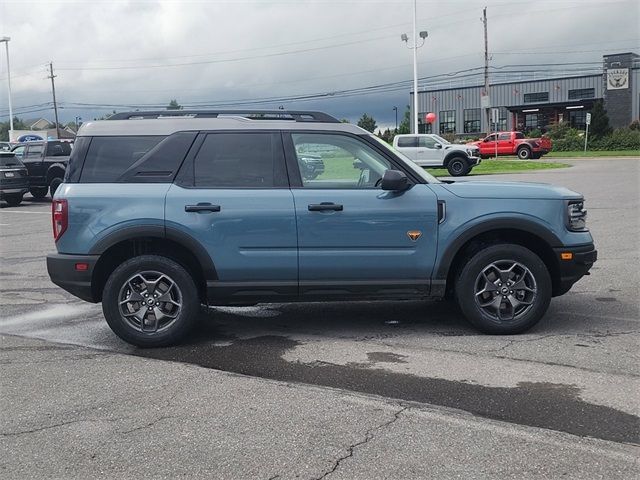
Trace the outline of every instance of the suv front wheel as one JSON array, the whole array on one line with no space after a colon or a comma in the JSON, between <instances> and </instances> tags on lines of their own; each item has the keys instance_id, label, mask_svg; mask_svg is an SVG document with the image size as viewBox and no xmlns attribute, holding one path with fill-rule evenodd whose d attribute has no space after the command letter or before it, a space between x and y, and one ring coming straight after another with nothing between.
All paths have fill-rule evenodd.
<instances>
[{"instance_id":1,"label":"suv front wheel","mask_svg":"<svg viewBox=\"0 0 640 480\"><path fill-rule=\"evenodd\" d=\"M465 176L472 170L468 162L464 157L459 156L451 159L447 164L447 170L451 176Z\"/></svg>"},{"instance_id":2,"label":"suv front wheel","mask_svg":"<svg viewBox=\"0 0 640 480\"><path fill-rule=\"evenodd\" d=\"M196 286L190 274L179 264L169 258L153 255L142 255L128 260L115 269L108 279L104 288L102 302L103 312L107 322L116 335L128 343L141 347L157 347L171 345L177 343L187 334L194 324L199 310L200 303Z\"/></svg>"},{"instance_id":3,"label":"suv front wheel","mask_svg":"<svg viewBox=\"0 0 640 480\"><path fill-rule=\"evenodd\" d=\"M498 244L483 249L473 255L459 273L455 285L456 299L465 317L482 332L493 334L515 334L523 332L535 325L542 318L549 306L552 292L550 275L545 264L535 253L524 247L513 244Z\"/></svg>"}]
</instances>

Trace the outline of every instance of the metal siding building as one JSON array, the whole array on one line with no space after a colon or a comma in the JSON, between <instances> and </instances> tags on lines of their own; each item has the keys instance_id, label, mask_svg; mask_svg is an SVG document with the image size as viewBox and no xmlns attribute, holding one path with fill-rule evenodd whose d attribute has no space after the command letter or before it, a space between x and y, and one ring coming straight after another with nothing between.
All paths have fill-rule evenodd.
<instances>
[{"instance_id":1,"label":"metal siding building","mask_svg":"<svg viewBox=\"0 0 640 480\"><path fill-rule=\"evenodd\" d=\"M492 106L499 109L498 130L529 130L541 128L558 121L567 121L577 128L584 128L586 114L597 100L603 99L613 127L626 126L639 116L640 106L638 55L630 53L604 57L605 74L585 75L499 83L492 84L489 91ZM481 96L485 86L465 87L420 91L418 100L420 132L449 133L464 136L480 136L495 129L495 125L488 126L485 110L481 108ZM621 96L622 90L606 90L606 68L628 67L628 89L624 91L625 97ZM436 120L432 127L425 123L424 116L430 112L436 113Z\"/></svg>"}]
</instances>

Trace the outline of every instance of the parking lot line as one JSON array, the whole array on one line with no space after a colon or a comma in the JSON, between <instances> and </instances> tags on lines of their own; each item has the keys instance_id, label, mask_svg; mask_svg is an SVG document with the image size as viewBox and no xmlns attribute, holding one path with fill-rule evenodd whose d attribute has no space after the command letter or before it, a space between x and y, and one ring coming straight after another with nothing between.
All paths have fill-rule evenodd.
<instances>
[{"instance_id":1,"label":"parking lot line","mask_svg":"<svg viewBox=\"0 0 640 480\"><path fill-rule=\"evenodd\" d=\"M38 211L16 210L10 210L8 211L0 211L0 213L16 213L23 214L21 213L40 214L50 215L52 214L48 211L44 212Z\"/></svg>"}]
</instances>

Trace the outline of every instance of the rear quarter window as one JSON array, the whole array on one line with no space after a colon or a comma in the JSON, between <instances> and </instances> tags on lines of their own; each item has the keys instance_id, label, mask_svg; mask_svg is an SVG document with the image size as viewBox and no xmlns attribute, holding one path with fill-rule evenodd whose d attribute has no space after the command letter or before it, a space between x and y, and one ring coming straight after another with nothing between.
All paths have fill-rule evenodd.
<instances>
[{"instance_id":1,"label":"rear quarter window","mask_svg":"<svg viewBox=\"0 0 640 480\"><path fill-rule=\"evenodd\" d=\"M80 177L81 183L112 183L117 181L125 172L148 152L165 138L164 136L113 136L111 137L93 137L88 149Z\"/></svg>"}]
</instances>

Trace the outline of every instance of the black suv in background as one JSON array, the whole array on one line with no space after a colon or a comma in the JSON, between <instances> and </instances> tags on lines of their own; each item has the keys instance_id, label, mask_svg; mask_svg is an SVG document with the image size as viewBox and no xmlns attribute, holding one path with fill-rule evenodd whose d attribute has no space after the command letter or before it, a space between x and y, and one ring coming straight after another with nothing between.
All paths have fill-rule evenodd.
<instances>
[{"instance_id":1,"label":"black suv in background","mask_svg":"<svg viewBox=\"0 0 640 480\"><path fill-rule=\"evenodd\" d=\"M58 186L63 182L65 173L72 147L72 143L56 140L42 142L29 142L15 146L12 150L15 154L25 165L28 171L29 181L29 191L34 198L40 199L45 197L49 191L52 198Z\"/></svg>"},{"instance_id":2,"label":"black suv in background","mask_svg":"<svg viewBox=\"0 0 640 480\"><path fill-rule=\"evenodd\" d=\"M27 170L22 162L16 157L14 153L5 151L0 151L0 200L5 200L9 206L17 206L22 202L23 196L28 190L28 183Z\"/></svg>"}]
</instances>

